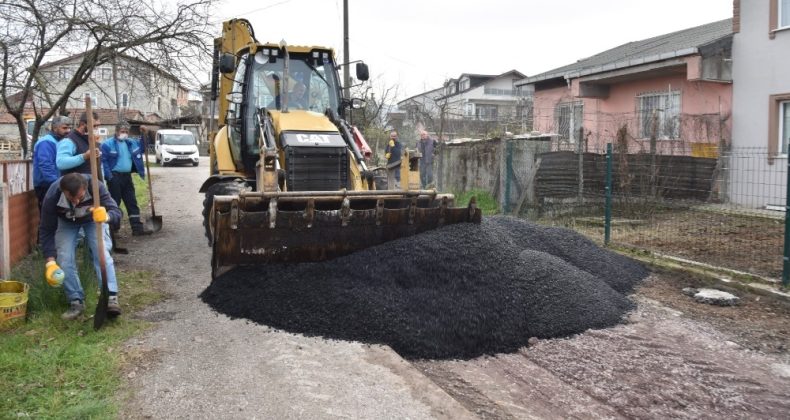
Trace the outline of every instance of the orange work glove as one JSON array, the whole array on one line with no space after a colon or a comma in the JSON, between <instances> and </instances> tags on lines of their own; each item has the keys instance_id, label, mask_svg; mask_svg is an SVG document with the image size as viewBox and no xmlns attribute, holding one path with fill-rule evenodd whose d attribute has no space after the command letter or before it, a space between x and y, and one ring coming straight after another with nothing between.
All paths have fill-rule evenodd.
<instances>
[{"instance_id":1,"label":"orange work glove","mask_svg":"<svg viewBox=\"0 0 790 420\"><path fill-rule=\"evenodd\" d=\"M105 207L101 206L100 207L94 208L92 212L94 222L99 223L106 223L108 220L108 215Z\"/></svg>"},{"instance_id":2,"label":"orange work glove","mask_svg":"<svg viewBox=\"0 0 790 420\"><path fill-rule=\"evenodd\" d=\"M55 261L50 261L45 264L46 269L45 273L45 277L48 284L53 287L59 287L62 283L64 279L65 274Z\"/></svg>"}]
</instances>

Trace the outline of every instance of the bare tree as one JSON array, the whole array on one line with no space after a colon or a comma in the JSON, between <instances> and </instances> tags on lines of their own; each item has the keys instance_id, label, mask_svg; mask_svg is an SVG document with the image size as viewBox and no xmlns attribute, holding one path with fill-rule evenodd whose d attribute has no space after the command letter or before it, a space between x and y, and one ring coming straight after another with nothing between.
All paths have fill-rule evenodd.
<instances>
[{"instance_id":1,"label":"bare tree","mask_svg":"<svg viewBox=\"0 0 790 420\"><path fill-rule=\"evenodd\" d=\"M88 81L94 69L110 62L120 54L131 56L187 79L198 80L195 71L201 58L210 57L209 10L215 0L187 0L175 5L167 5L154 0L0 0L0 56L5 70L0 81L0 95L5 108L16 120L22 142L23 156L27 155L26 129L25 118L30 106L35 119L32 135L36 139L43 124L60 110L65 108L72 93L80 86ZM62 89L54 89L41 70L41 66L59 56L71 56L82 53L80 63L69 76L67 85Z\"/></svg>"},{"instance_id":2,"label":"bare tree","mask_svg":"<svg viewBox=\"0 0 790 420\"><path fill-rule=\"evenodd\" d=\"M374 160L378 161L379 154L383 154L384 146L388 137L384 129L388 122L387 118L390 110L395 108L399 85L389 85L380 78L373 78L377 81L367 81L352 88L352 97L365 99L366 103L362 108L352 110L350 116L350 122L363 133L374 154Z\"/></svg>"},{"instance_id":3,"label":"bare tree","mask_svg":"<svg viewBox=\"0 0 790 420\"><path fill-rule=\"evenodd\" d=\"M370 127L377 127L382 128L386 123L386 115L389 110L395 107L395 99L398 95L399 85L388 85L382 81L375 84L371 81L367 81L353 88L352 93L352 97L365 99L366 103L362 108L352 110L351 115L352 123L360 129L366 129Z\"/></svg>"}]
</instances>

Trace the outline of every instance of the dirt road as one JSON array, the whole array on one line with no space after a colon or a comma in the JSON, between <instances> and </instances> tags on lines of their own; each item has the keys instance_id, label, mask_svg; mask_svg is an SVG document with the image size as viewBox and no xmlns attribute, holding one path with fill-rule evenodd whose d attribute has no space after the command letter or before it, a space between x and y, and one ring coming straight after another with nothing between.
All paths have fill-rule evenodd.
<instances>
[{"instance_id":1,"label":"dirt road","mask_svg":"<svg viewBox=\"0 0 790 420\"><path fill-rule=\"evenodd\" d=\"M635 296L639 306L624 325L605 330L588 332L573 338L543 341L513 354L462 361L405 361L388 348L304 337L214 313L197 296L210 283L209 249L203 236L200 216L202 197L197 191L207 172L205 160L200 167L153 168L158 211L164 216L165 226L160 234L127 243L132 254L117 257L118 265L152 268L169 299L136 315L156 323L152 331L130 342L125 349L130 359L127 402L123 417L136 418L665 418L778 418L790 411L790 361L786 344L790 313L785 306L771 309L771 316L787 322L765 325L759 319L745 318L754 324L738 324L738 307L727 313L730 322L720 325L694 312L699 309L670 308L674 290L661 290L666 283L654 278ZM745 331L762 328L771 331L770 349L761 348L761 338Z\"/></svg>"}]
</instances>

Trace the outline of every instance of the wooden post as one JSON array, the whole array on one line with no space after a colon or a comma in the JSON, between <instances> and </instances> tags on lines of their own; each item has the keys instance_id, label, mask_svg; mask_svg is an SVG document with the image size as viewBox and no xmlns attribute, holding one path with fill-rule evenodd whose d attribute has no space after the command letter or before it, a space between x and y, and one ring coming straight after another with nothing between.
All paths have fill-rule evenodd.
<instances>
[{"instance_id":1,"label":"wooden post","mask_svg":"<svg viewBox=\"0 0 790 420\"><path fill-rule=\"evenodd\" d=\"M584 149L582 141L584 134L584 128L579 126L579 136L577 142L578 166L578 204L582 204L584 199L583 195L584 185Z\"/></svg>"},{"instance_id":2,"label":"wooden post","mask_svg":"<svg viewBox=\"0 0 790 420\"><path fill-rule=\"evenodd\" d=\"M650 181L651 187L651 195L654 199L657 194L657 156L657 142L658 120L657 110L653 108L652 115L651 130L650 143L651 165Z\"/></svg>"}]
</instances>

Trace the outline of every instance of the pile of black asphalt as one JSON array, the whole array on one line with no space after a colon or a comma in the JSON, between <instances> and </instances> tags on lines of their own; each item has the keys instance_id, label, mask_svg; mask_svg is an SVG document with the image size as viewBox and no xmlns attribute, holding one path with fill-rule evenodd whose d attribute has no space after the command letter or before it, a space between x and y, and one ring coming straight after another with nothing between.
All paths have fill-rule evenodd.
<instances>
[{"instance_id":1,"label":"pile of black asphalt","mask_svg":"<svg viewBox=\"0 0 790 420\"><path fill-rule=\"evenodd\" d=\"M318 263L272 264L236 268L219 277L200 296L217 312L294 333L327 338L388 345L407 359L468 359L482 355L517 351L532 337L545 338L564 337L585 331L617 325L634 305L627 296L634 286L649 274L641 264L600 247L572 230L537 225L514 217L485 217L481 224L455 224L407 238L403 238L332 260Z\"/></svg>"}]
</instances>

